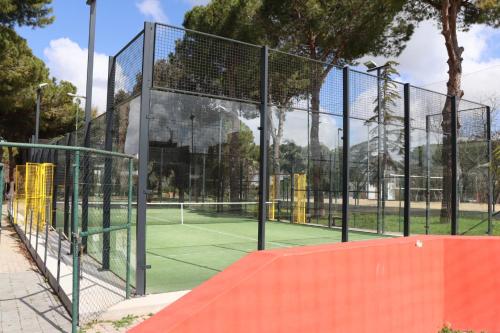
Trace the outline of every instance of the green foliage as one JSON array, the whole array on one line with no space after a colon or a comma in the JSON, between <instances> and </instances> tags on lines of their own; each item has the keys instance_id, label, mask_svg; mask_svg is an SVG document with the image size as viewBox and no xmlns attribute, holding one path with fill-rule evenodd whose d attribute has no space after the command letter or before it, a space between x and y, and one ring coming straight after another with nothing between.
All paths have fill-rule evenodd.
<instances>
[{"instance_id":1,"label":"green foliage","mask_svg":"<svg viewBox=\"0 0 500 333\"><path fill-rule=\"evenodd\" d=\"M25 140L33 132L34 116L34 105L36 85L45 80L48 76L48 71L42 61L33 55L25 40L19 36L14 30L4 27L0 27L0 111L0 135L6 139L11 140Z\"/></svg>"},{"instance_id":2,"label":"green foliage","mask_svg":"<svg viewBox=\"0 0 500 333\"><path fill-rule=\"evenodd\" d=\"M76 87L69 82L63 81L58 83L55 79L49 80L49 72L42 61L33 55L25 40L18 35L14 30L4 27L0 27L0 111L0 136L11 141L27 141L34 131L36 90L39 83L46 82L51 83L43 89L42 94L40 131L41 137L50 138L66 132L72 129L71 125L74 124L75 107L67 93L76 93Z\"/></svg>"},{"instance_id":3,"label":"green foliage","mask_svg":"<svg viewBox=\"0 0 500 333\"><path fill-rule=\"evenodd\" d=\"M43 89L41 108L40 135L43 138L52 138L74 130L75 128L75 118L78 107L79 121L78 128L82 128L84 121L84 113L82 109L79 105L73 103L73 98L67 95L69 93L76 93L76 87L71 83L67 81L63 81L57 82L55 78L53 78L51 83Z\"/></svg>"},{"instance_id":4,"label":"green foliage","mask_svg":"<svg viewBox=\"0 0 500 333\"><path fill-rule=\"evenodd\" d=\"M34 27L43 27L53 22L54 18L51 14L53 9L48 6L52 3L52 0L0 0L0 25L4 27L8 27L12 28L16 25L22 26L24 25Z\"/></svg>"},{"instance_id":5,"label":"green foliage","mask_svg":"<svg viewBox=\"0 0 500 333\"><path fill-rule=\"evenodd\" d=\"M128 327L137 319L140 317L133 315L128 315L118 320L112 322L114 328L117 329Z\"/></svg>"},{"instance_id":6,"label":"green foliage","mask_svg":"<svg viewBox=\"0 0 500 333\"><path fill-rule=\"evenodd\" d=\"M448 326L446 326L442 328L438 333L474 333L474 331L470 330L455 330ZM482 332L480 333L484 333L486 332Z\"/></svg>"},{"instance_id":7,"label":"green foliage","mask_svg":"<svg viewBox=\"0 0 500 333\"><path fill-rule=\"evenodd\" d=\"M403 50L404 44L413 32L413 25L397 18L397 14L403 9L404 1L384 0L365 1L361 0L354 0L350 1L340 0L321 1L317 0L287 0L283 1L269 0L263 0L263 4L260 12L274 45L290 52L306 56L313 59L336 63L344 61L348 62L367 54L397 55Z\"/></svg>"},{"instance_id":8,"label":"green foliage","mask_svg":"<svg viewBox=\"0 0 500 333\"><path fill-rule=\"evenodd\" d=\"M500 2L496 0L478 0L476 1L460 1L460 9L457 15L457 28L465 31L475 24L483 24L495 27L500 27ZM431 19L435 20L441 25L442 5L444 0L408 0L405 6L406 17L408 20L421 21Z\"/></svg>"}]
</instances>

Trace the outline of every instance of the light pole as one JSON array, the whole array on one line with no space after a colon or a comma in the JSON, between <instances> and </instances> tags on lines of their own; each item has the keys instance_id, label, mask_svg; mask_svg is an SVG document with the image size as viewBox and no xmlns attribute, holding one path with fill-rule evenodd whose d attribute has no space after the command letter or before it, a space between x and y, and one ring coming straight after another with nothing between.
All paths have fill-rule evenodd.
<instances>
[{"instance_id":1,"label":"light pole","mask_svg":"<svg viewBox=\"0 0 500 333\"><path fill-rule=\"evenodd\" d=\"M36 92L37 92L36 103L36 117L35 122L36 120L35 129L35 138L34 143L38 143L39 137L40 116L41 96L42 90L46 85L47 87L48 83L42 83L38 85Z\"/></svg>"},{"instance_id":2,"label":"light pole","mask_svg":"<svg viewBox=\"0 0 500 333\"><path fill-rule=\"evenodd\" d=\"M192 199L192 177L193 172L192 171L193 167L194 151L194 121L195 117L192 113L190 116L191 124L191 152L189 162L190 162L189 169L189 200L191 203Z\"/></svg>"},{"instance_id":3,"label":"light pole","mask_svg":"<svg viewBox=\"0 0 500 333\"><path fill-rule=\"evenodd\" d=\"M219 187L219 200L220 198L223 202L223 195L222 168L222 133L223 121L221 112L228 113L230 112L224 108L224 107L220 105L216 105L216 107L214 107L218 110L219 116L219 129L218 150L218 174L219 180L218 178L219 183L218 187Z\"/></svg>"},{"instance_id":4,"label":"light pole","mask_svg":"<svg viewBox=\"0 0 500 333\"><path fill-rule=\"evenodd\" d=\"M85 99L86 101L86 97L81 95L79 95L72 93L67 93L67 95L77 100L77 105L75 117L75 147L78 143L77 139L78 133L77 134L78 129L79 113L79 112L81 101L81 99Z\"/></svg>"},{"instance_id":5,"label":"light pole","mask_svg":"<svg viewBox=\"0 0 500 333\"><path fill-rule=\"evenodd\" d=\"M86 88L86 92L85 115L85 123L90 122L92 114L91 108L92 100L93 71L94 59L95 34L96 14L96 0L87 0L86 4L90 6L89 30L88 51L87 73Z\"/></svg>"},{"instance_id":6,"label":"light pole","mask_svg":"<svg viewBox=\"0 0 500 333\"><path fill-rule=\"evenodd\" d=\"M382 107L381 92L380 81L381 83L381 74L383 69L389 66L388 64L378 66L375 62L370 60L364 63L367 68L367 72L371 72L376 71L377 75L377 120L378 126L377 131L378 135L377 142L378 150L377 163L378 171L377 208L377 233L383 233L384 229L383 225L384 221L385 195L386 197L384 174L385 176L385 163L381 160L382 142L382 135L386 135L382 131L382 125L384 121L382 112L381 111ZM385 158L385 148L383 153Z\"/></svg>"}]
</instances>

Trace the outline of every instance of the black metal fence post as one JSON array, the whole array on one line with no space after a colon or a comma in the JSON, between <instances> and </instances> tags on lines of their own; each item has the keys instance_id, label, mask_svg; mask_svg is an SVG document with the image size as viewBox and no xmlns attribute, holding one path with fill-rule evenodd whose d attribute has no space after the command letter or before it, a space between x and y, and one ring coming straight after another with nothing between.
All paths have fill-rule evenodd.
<instances>
[{"instance_id":1,"label":"black metal fence post","mask_svg":"<svg viewBox=\"0 0 500 333\"><path fill-rule=\"evenodd\" d=\"M153 83L154 50L155 38L155 24L146 21L144 28L143 65L142 71L143 75L141 94L141 103L139 133L139 152L138 173L137 214L136 243L137 252L136 259L136 290L138 295L144 295L146 291L146 269L148 268L146 262L146 212L147 208L148 182L149 140L149 118L151 98L151 90Z\"/></svg>"},{"instance_id":2,"label":"black metal fence post","mask_svg":"<svg viewBox=\"0 0 500 333\"><path fill-rule=\"evenodd\" d=\"M82 210L81 225L82 231L86 232L88 229L88 213L89 198L91 178L90 168L91 170L90 161L90 157L88 152L84 152L82 162L83 179L82 184ZM92 123L91 121L86 123L84 137L84 147L90 147L90 135ZM87 237L83 237L81 241L84 251L86 252L87 241Z\"/></svg>"},{"instance_id":3,"label":"black metal fence post","mask_svg":"<svg viewBox=\"0 0 500 333\"><path fill-rule=\"evenodd\" d=\"M108 62L108 74L106 123L105 141L105 145L104 149L108 151L112 151L113 132L114 106L115 73L115 57L109 57ZM111 212L112 182L112 157L105 155L104 162L103 187L103 217L102 224L103 228L109 228L111 225ZM110 265L110 233L104 233L103 236L102 263L103 269L109 269Z\"/></svg>"},{"instance_id":4,"label":"black metal fence post","mask_svg":"<svg viewBox=\"0 0 500 333\"><path fill-rule=\"evenodd\" d=\"M71 180L71 175L72 171L71 164L71 153L68 149L65 153L65 167L64 190L64 219L63 226L65 236L70 236L70 207L71 185L72 187ZM66 146L70 146L72 142L72 135L70 132L66 137Z\"/></svg>"},{"instance_id":5,"label":"black metal fence post","mask_svg":"<svg viewBox=\"0 0 500 333\"><path fill-rule=\"evenodd\" d=\"M488 235L492 235L493 231L492 219L493 207L493 187L491 167L492 159L492 153L491 130L491 110L489 106L486 109L486 118L487 122L486 127L487 152L488 164L487 178L488 194L488 227L487 231Z\"/></svg>"},{"instance_id":6,"label":"black metal fence post","mask_svg":"<svg viewBox=\"0 0 500 333\"><path fill-rule=\"evenodd\" d=\"M60 287L60 270L61 256L62 238L62 234L60 228L58 231L58 239L57 258L57 271L56 275L57 285L59 289Z\"/></svg>"},{"instance_id":7,"label":"black metal fence post","mask_svg":"<svg viewBox=\"0 0 500 333\"><path fill-rule=\"evenodd\" d=\"M411 192L410 185L410 180L411 172L410 167L411 145L411 139L410 96L410 85L405 83L404 88L404 148L405 152L404 159L404 236L410 236L410 196Z\"/></svg>"},{"instance_id":8,"label":"black metal fence post","mask_svg":"<svg viewBox=\"0 0 500 333\"><path fill-rule=\"evenodd\" d=\"M60 180L58 176L60 172L58 168L58 159L59 153L57 149L54 149L52 155L52 162L54 165L53 183L52 200L52 213L51 211L52 227L56 229L57 223L57 209L58 189L60 184Z\"/></svg>"},{"instance_id":9,"label":"black metal fence post","mask_svg":"<svg viewBox=\"0 0 500 333\"><path fill-rule=\"evenodd\" d=\"M46 217L45 230L45 240L44 259L44 264L45 270L48 270L46 263L47 263L47 256L49 244L49 225L48 220ZM47 211L46 214L47 217L50 216L50 212Z\"/></svg>"},{"instance_id":10,"label":"black metal fence post","mask_svg":"<svg viewBox=\"0 0 500 333\"><path fill-rule=\"evenodd\" d=\"M343 164L342 162L343 170L342 195L342 242L348 242L349 209L349 187L350 179L349 175L350 161L350 120L350 110L349 67L343 67L343 155Z\"/></svg>"},{"instance_id":11,"label":"black metal fence post","mask_svg":"<svg viewBox=\"0 0 500 333\"><path fill-rule=\"evenodd\" d=\"M451 192L451 235L458 235L458 198L457 194L458 186L458 158L457 125L457 100L455 96L450 96L451 110L451 134L451 163L452 167L451 174Z\"/></svg>"},{"instance_id":12,"label":"black metal fence post","mask_svg":"<svg viewBox=\"0 0 500 333\"><path fill-rule=\"evenodd\" d=\"M265 225L267 217L267 208L266 204L268 176L267 171L268 157L268 112L267 108L268 92L268 46L262 47L260 77L260 129L260 152L259 161L260 165L259 170L259 210L258 233L258 250L262 250L265 249Z\"/></svg>"}]
</instances>

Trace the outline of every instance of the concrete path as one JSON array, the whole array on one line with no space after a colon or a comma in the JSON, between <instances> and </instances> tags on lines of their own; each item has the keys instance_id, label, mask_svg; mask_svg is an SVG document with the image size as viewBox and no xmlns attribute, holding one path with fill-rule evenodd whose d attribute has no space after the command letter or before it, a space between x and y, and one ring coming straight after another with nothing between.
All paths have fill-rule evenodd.
<instances>
[{"instance_id":1,"label":"concrete path","mask_svg":"<svg viewBox=\"0 0 500 333\"><path fill-rule=\"evenodd\" d=\"M4 226L7 222L3 221L0 239L0 332L18 333L53 332L71 332L71 324L69 316L57 297L53 293L49 285L45 282L44 278L38 271L37 267L32 261L30 256L14 230L11 226Z\"/></svg>"}]
</instances>

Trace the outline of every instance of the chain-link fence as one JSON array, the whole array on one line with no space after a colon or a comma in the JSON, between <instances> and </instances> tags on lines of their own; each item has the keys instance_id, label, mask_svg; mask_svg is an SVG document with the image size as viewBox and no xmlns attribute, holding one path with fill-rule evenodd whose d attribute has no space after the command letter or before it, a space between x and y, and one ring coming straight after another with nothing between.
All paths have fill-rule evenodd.
<instances>
[{"instance_id":1,"label":"chain-link fence","mask_svg":"<svg viewBox=\"0 0 500 333\"><path fill-rule=\"evenodd\" d=\"M52 145L24 144L1 142L0 147L15 147L18 151L29 150L24 156L34 156L16 168L14 194L8 206L10 219L43 273L72 315L73 331L95 320L111 306L129 297L133 291L132 268L132 222L134 214L133 204L134 158L128 155L89 148L73 147L60 144L66 139L52 141Z\"/></svg>"}]
</instances>

